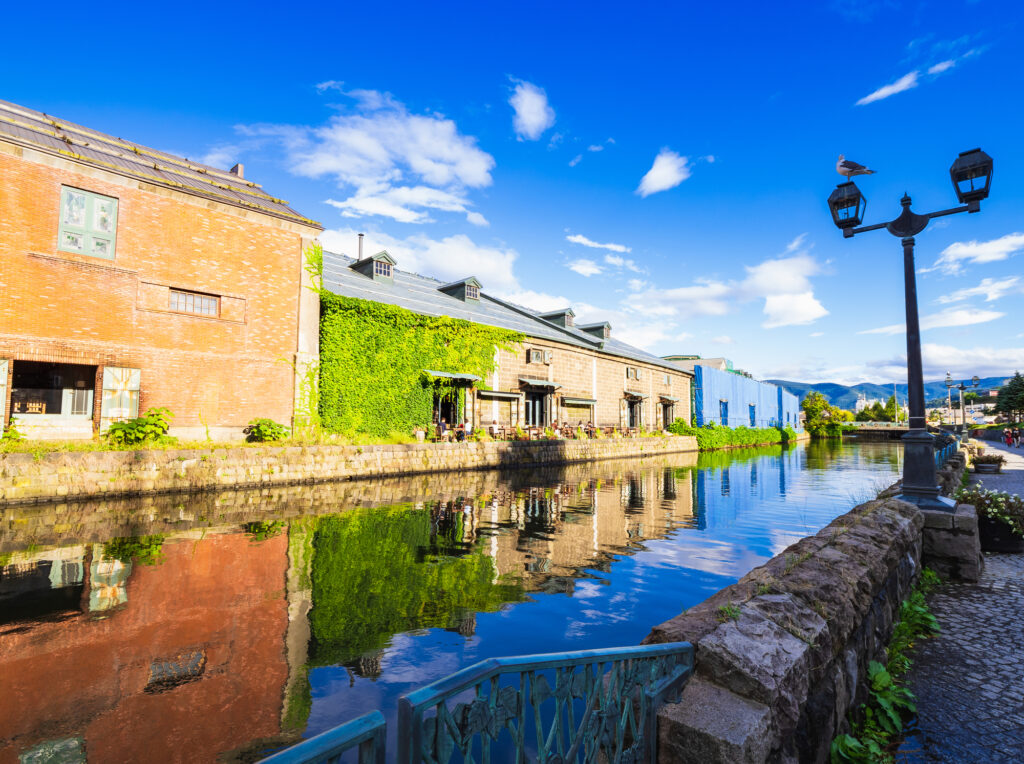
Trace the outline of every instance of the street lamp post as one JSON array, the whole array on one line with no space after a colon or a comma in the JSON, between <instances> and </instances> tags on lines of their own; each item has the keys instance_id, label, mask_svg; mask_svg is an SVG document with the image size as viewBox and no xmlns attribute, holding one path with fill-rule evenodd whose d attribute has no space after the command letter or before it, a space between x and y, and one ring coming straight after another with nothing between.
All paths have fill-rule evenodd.
<instances>
[{"instance_id":1,"label":"street lamp post","mask_svg":"<svg viewBox=\"0 0 1024 764\"><path fill-rule=\"evenodd\" d=\"M850 238L859 233L882 229L901 239L904 257L905 301L908 377L909 431L903 436L905 456L901 499L927 509L953 511L956 503L939 495L934 458L934 438L926 429L923 376L914 261L914 236L924 230L931 219L962 212L974 213L980 211L980 202L988 196L992 177L993 161L984 151L976 149L961 153L950 168L950 177L962 206L922 215L911 212L911 198L905 194L901 200L902 212L898 217L886 223L861 226L866 206L865 197L852 181L838 185L829 197L828 203L835 225L842 230L844 238Z\"/></svg>"},{"instance_id":2,"label":"street lamp post","mask_svg":"<svg viewBox=\"0 0 1024 764\"><path fill-rule=\"evenodd\" d=\"M977 387L981 381L976 375L972 377L970 386L962 382L955 386L959 393L959 399L961 414L961 438L967 437L966 416L966 412L964 398L964 391L971 387Z\"/></svg>"},{"instance_id":3,"label":"street lamp post","mask_svg":"<svg viewBox=\"0 0 1024 764\"><path fill-rule=\"evenodd\" d=\"M955 416L952 409L951 402L951 392L954 382L951 376L951 373L947 371L947 374L945 380L945 384L947 388L947 409L949 412L952 420L951 424L953 425L955 431Z\"/></svg>"}]
</instances>

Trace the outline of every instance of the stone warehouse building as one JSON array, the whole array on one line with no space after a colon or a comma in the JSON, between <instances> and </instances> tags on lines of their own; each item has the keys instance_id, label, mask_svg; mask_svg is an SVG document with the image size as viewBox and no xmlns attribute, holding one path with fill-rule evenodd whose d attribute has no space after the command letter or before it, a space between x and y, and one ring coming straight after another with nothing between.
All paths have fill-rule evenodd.
<instances>
[{"instance_id":1,"label":"stone warehouse building","mask_svg":"<svg viewBox=\"0 0 1024 764\"><path fill-rule=\"evenodd\" d=\"M244 177L241 164L226 173L0 100L0 404L5 422L16 416L19 429L33 437L86 438L115 420L130 418L151 407L168 407L175 415L173 435L231 437L255 416L292 422L299 390L295 373L318 355L318 302L303 267L303 250L323 229Z\"/></svg>"},{"instance_id":2,"label":"stone warehouse building","mask_svg":"<svg viewBox=\"0 0 1024 764\"><path fill-rule=\"evenodd\" d=\"M386 252L358 259L325 252L323 288L340 296L394 305L425 316L445 316L518 332L527 337L520 347L496 352L494 371L486 379L454 370L422 370L466 387L462 405L437 399L434 418L443 417L450 423L469 421L476 427L496 422L501 426L544 427L558 421L574 425L592 423L602 427L662 429L677 418L690 421L690 376L671 363L616 339L608 323L577 325L572 309L541 313L504 301L485 292L482 284L472 277L448 284L398 269L396 261Z\"/></svg>"}]
</instances>

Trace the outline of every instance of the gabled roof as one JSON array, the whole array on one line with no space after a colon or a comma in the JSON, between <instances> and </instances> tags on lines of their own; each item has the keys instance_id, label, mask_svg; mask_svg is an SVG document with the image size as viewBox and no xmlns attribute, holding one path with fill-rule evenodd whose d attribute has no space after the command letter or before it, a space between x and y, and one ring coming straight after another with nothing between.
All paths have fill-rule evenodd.
<instances>
[{"instance_id":1,"label":"gabled roof","mask_svg":"<svg viewBox=\"0 0 1024 764\"><path fill-rule=\"evenodd\" d=\"M380 261L385 262L393 266L397 265L397 261L393 259L386 250L382 250L375 254L353 262L349 267L355 268L370 261Z\"/></svg>"},{"instance_id":2,"label":"gabled roof","mask_svg":"<svg viewBox=\"0 0 1024 764\"><path fill-rule=\"evenodd\" d=\"M689 374L665 360L613 338L601 340L575 327L563 327L545 319L535 311L500 299L481 291L479 300L463 301L440 290L448 285L434 279L394 268L392 284L376 281L352 270L353 259L344 255L324 251L324 287L335 294L398 306L423 315L452 317L520 332L530 337L563 343L657 366L676 373ZM458 280L455 285L466 283Z\"/></svg>"},{"instance_id":3,"label":"gabled roof","mask_svg":"<svg viewBox=\"0 0 1024 764\"><path fill-rule=\"evenodd\" d=\"M230 205L259 212L322 230L322 226L293 210L288 203L265 192L260 185L231 173L108 135L0 99L0 140L61 156L69 160L96 167L140 181Z\"/></svg>"},{"instance_id":4,"label":"gabled roof","mask_svg":"<svg viewBox=\"0 0 1024 764\"><path fill-rule=\"evenodd\" d=\"M473 276L460 280L448 283L437 288L441 291L447 291L465 285L471 285L477 287L478 289L482 289L482 284Z\"/></svg>"}]
</instances>

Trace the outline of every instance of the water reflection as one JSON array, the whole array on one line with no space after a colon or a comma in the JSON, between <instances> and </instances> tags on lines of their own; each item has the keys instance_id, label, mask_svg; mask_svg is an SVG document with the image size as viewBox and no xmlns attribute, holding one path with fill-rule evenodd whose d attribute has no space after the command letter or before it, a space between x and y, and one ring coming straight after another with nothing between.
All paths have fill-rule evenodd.
<instances>
[{"instance_id":1,"label":"water reflection","mask_svg":"<svg viewBox=\"0 0 1024 764\"><path fill-rule=\"evenodd\" d=\"M693 605L892 480L897 446L884 444L760 449L575 466L532 473L480 473L126 501L34 506L4 510L0 543L0 763L53 754L65 761L244 761L379 707L388 716L391 735L398 696L485 657L637 643L653 625Z\"/></svg>"}]
</instances>

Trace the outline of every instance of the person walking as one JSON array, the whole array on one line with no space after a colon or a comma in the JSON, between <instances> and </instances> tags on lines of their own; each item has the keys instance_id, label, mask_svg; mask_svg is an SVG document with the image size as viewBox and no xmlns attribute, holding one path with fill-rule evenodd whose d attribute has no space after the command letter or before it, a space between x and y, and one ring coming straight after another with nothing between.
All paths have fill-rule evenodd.
<instances>
[{"instance_id":1,"label":"person walking","mask_svg":"<svg viewBox=\"0 0 1024 764\"><path fill-rule=\"evenodd\" d=\"M1020 428L1015 426L1012 431L1013 443L1015 448L1020 448L1021 434Z\"/></svg>"}]
</instances>

